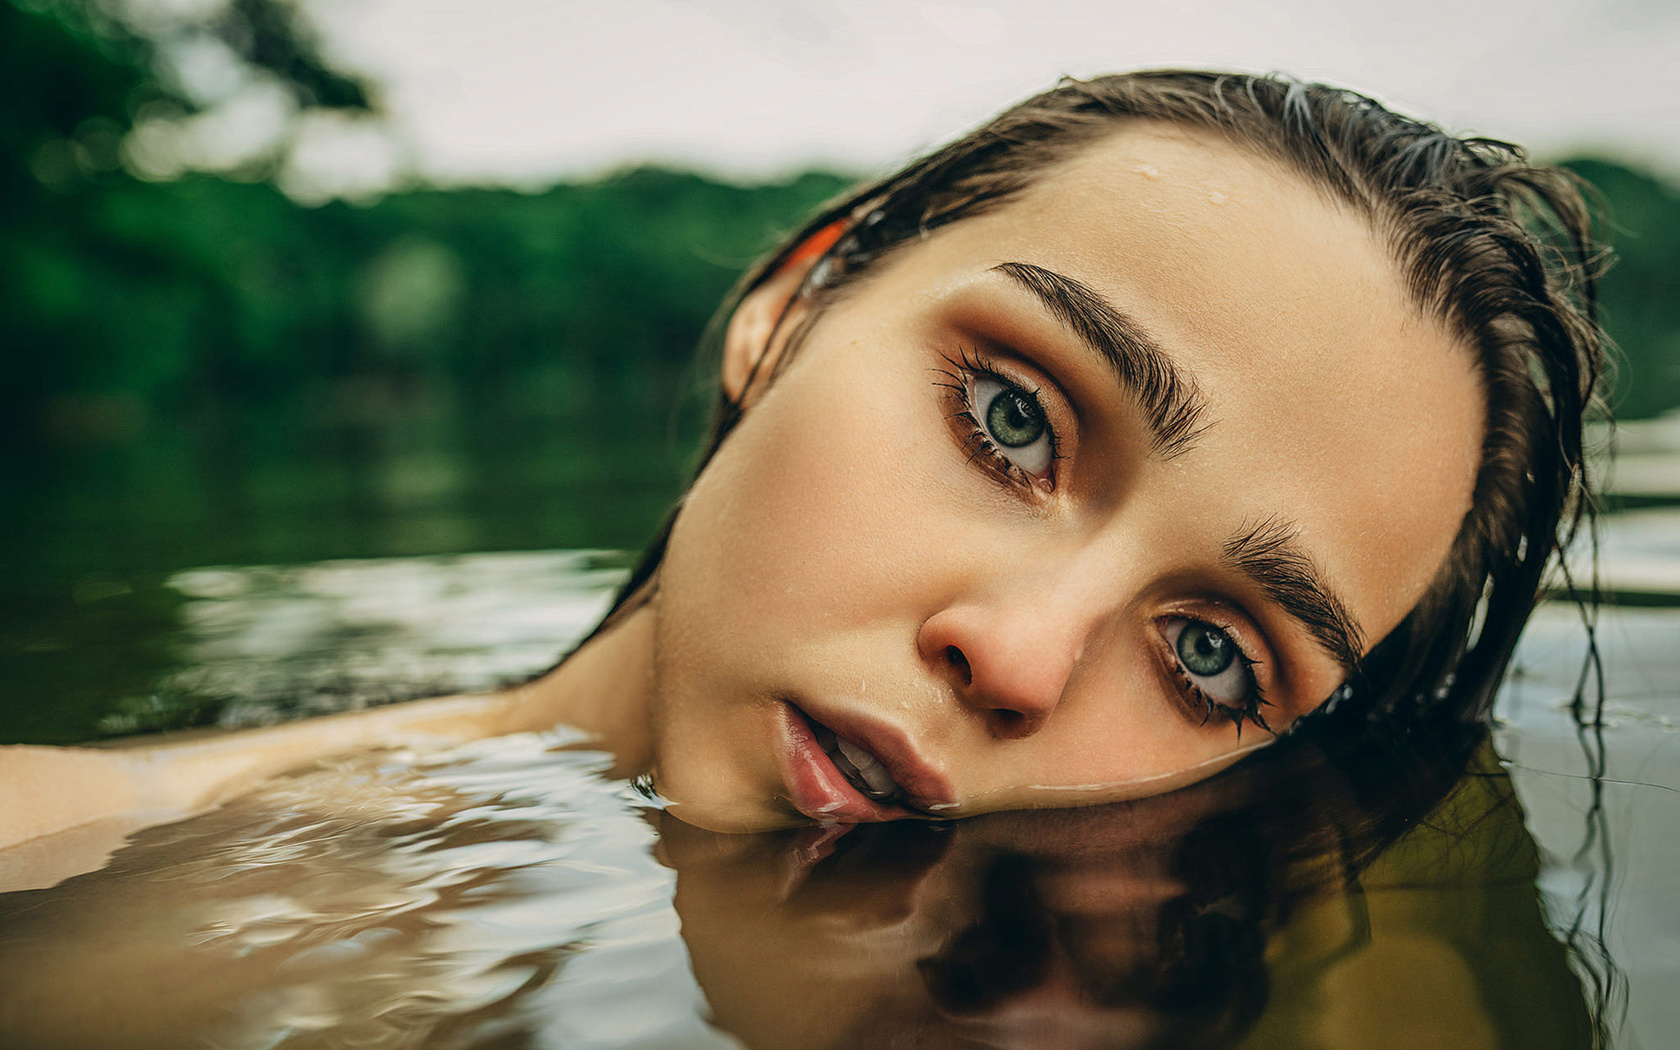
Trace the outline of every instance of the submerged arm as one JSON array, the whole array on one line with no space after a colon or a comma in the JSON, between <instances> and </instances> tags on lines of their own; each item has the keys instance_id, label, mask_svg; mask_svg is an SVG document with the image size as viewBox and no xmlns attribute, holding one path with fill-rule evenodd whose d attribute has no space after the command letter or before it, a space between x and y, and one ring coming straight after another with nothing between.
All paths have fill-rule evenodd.
<instances>
[{"instance_id":1,"label":"submerged arm","mask_svg":"<svg viewBox=\"0 0 1680 1050\"><path fill-rule=\"evenodd\" d=\"M362 711L325 716L268 728L238 731L195 731L134 739L97 747L0 746L0 850L97 824L121 829L101 838L116 842L127 831L210 807L266 778L337 754L379 747L440 746L494 735L551 728L557 720L551 706L523 687L491 695L442 697ZM0 854L0 883L15 883L17 858Z\"/></svg>"}]
</instances>

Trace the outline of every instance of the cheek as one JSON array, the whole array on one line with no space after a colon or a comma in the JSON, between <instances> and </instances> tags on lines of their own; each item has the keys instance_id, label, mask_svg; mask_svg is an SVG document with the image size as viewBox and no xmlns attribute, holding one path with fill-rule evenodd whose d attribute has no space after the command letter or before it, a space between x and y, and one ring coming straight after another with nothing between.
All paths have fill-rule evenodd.
<instances>
[{"instance_id":1,"label":"cheek","mask_svg":"<svg viewBox=\"0 0 1680 1050\"><path fill-rule=\"evenodd\" d=\"M937 495L929 488L939 454L954 455L928 426L939 421L932 381L918 385L902 365L836 349L823 358L800 359L782 375L729 438L690 493L673 540L673 585L693 586L709 608L692 610L711 621L751 625L760 640L830 621L851 622L901 611L917 570L927 568L928 545L942 535Z\"/></svg>"}]
</instances>

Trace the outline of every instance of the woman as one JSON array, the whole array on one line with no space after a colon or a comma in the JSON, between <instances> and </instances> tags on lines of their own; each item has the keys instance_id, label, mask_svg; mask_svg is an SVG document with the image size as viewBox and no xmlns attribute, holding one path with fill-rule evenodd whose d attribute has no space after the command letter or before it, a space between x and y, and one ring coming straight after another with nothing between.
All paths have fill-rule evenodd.
<instances>
[{"instance_id":1,"label":"woman","mask_svg":"<svg viewBox=\"0 0 1680 1050\"><path fill-rule=\"evenodd\" d=\"M1513 146L1451 137L1348 92L1276 78L1167 70L1062 83L946 147L830 206L749 274L720 314L722 395L716 428L695 482L598 630L547 676L492 700L433 702L203 744L74 760L111 778L107 791L176 806L323 752L427 732L458 736L571 723L595 735L625 775L648 774L679 816L711 829L759 829L808 820L861 821L1127 799L1201 780L1290 728L1348 738L1484 717L1551 558L1582 516L1581 424L1599 371L1587 213L1565 173L1526 165ZM36 749L7 756L20 791L48 782L71 756ZM15 838L100 814L39 792L52 815L6 829ZM167 787L140 766L178 771Z\"/></svg>"}]
</instances>

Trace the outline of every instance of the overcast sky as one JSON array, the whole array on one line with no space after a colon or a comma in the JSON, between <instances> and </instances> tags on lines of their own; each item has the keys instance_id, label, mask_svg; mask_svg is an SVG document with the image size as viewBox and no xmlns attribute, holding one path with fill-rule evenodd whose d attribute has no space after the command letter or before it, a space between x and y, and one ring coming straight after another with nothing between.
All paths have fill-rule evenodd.
<instances>
[{"instance_id":1,"label":"overcast sky","mask_svg":"<svg viewBox=\"0 0 1680 1050\"><path fill-rule=\"evenodd\" d=\"M817 163L863 172L901 160L1066 75L1172 64L1283 71L1345 84L1455 129L1512 138L1548 155L1575 149L1606 149L1680 173L1680 3L1675 0L1406 0L1382 4L1343 0L990 0L978 3L860 2L793 0L307 0L331 57L373 79L418 170L443 182L538 184L640 161L680 162L739 177L774 175Z\"/></svg>"}]
</instances>

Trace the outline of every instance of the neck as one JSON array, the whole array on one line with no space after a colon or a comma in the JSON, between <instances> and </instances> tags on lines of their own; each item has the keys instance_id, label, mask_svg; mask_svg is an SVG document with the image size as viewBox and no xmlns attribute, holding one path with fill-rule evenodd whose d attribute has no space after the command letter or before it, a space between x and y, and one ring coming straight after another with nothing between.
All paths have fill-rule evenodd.
<instances>
[{"instance_id":1,"label":"neck","mask_svg":"<svg viewBox=\"0 0 1680 1050\"><path fill-rule=\"evenodd\" d=\"M520 705L530 710L533 720L545 724L567 724L590 734L592 745L610 752L616 757L611 776L628 777L647 771L652 761L651 701L654 690L654 619L652 603L646 603L582 646L554 670L521 690Z\"/></svg>"}]
</instances>

